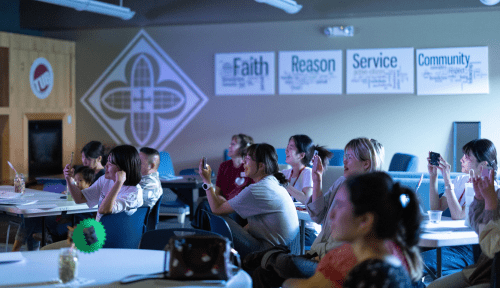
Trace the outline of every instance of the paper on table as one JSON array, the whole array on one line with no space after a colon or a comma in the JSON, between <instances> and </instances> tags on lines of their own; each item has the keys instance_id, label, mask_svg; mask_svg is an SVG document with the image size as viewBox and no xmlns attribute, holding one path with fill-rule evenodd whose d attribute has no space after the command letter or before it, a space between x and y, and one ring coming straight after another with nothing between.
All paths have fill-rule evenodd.
<instances>
[{"instance_id":1,"label":"paper on table","mask_svg":"<svg viewBox=\"0 0 500 288\"><path fill-rule=\"evenodd\" d=\"M170 181L174 180L183 179L183 177L182 176L168 175L164 174L166 175L161 175L158 177L162 180Z\"/></svg>"},{"instance_id":2,"label":"paper on table","mask_svg":"<svg viewBox=\"0 0 500 288\"><path fill-rule=\"evenodd\" d=\"M13 199L0 199L0 205L12 205L16 206L23 205L27 205L36 203L38 200L20 199L15 198Z\"/></svg>"},{"instance_id":3,"label":"paper on table","mask_svg":"<svg viewBox=\"0 0 500 288\"><path fill-rule=\"evenodd\" d=\"M10 252L6 253L0 253L0 263L17 262L22 261L25 259L22 255L21 252Z\"/></svg>"},{"instance_id":4,"label":"paper on table","mask_svg":"<svg viewBox=\"0 0 500 288\"><path fill-rule=\"evenodd\" d=\"M8 191L0 191L0 199L10 199L19 197L23 194L14 192Z\"/></svg>"}]
</instances>

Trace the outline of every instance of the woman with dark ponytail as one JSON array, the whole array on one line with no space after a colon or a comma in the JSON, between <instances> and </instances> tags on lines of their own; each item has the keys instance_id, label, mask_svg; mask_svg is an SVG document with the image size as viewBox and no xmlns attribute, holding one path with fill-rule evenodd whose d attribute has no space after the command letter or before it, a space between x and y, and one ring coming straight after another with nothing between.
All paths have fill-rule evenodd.
<instances>
[{"instance_id":1,"label":"woman with dark ponytail","mask_svg":"<svg viewBox=\"0 0 500 288\"><path fill-rule=\"evenodd\" d=\"M250 252L269 248L278 245L288 246L298 233L299 229L298 217L293 202L286 189L288 182L286 178L278 169L277 153L273 146L264 143L250 145L243 160L245 176L251 178L254 183L245 188L232 199L228 200L222 197L218 197L211 182L211 169L209 165L203 167L203 160L200 160L199 169L207 195L208 202L213 213L223 215L236 212L242 217L248 219L248 224L243 228L231 219L225 218L232 231L234 246L243 259Z\"/></svg>"},{"instance_id":2,"label":"woman with dark ponytail","mask_svg":"<svg viewBox=\"0 0 500 288\"><path fill-rule=\"evenodd\" d=\"M284 282L284 287L411 287L411 282L420 278L422 273L422 263L418 252L419 230L421 219L418 200L414 192L393 182L390 176L383 172L374 172L349 178L339 189L335 199L334 205L329 214L331 221L332 238L347 243L329 252L320 262L314 276L308 279L290 279Z\"/></svg>"}]
</instances>

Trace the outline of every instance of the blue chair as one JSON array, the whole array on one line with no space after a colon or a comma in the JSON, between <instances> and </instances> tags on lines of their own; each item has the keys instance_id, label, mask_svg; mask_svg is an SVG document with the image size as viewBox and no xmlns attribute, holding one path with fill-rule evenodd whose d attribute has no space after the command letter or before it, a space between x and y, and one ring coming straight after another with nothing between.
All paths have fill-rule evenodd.
<instances>
[{"instance_id":1,"label":"blue chair","mask_svg":"<svg viewBox=\"0 0 500 288\"><path fill-rule=\"evenodd\" d=\"M392 157L389 168L388 172L389 171L399 171L416 172L418 169L418 157L414 155L401 153L397 153Z\"/></svg>"},{"instance_id":2,"label":"blue chair","mask_svg":"<svg viewBox=\"0 0 500 288\"><path fill-rule=\"evenodd\" d=\"M344 149L329 149L333 154L333 155L329 162L329 166L343 166Z\"/></svg>"},{"instance_id":3,"label":"blue chair","mask_svg":"<svg viewBox=\"0 0 500 288\"><path fill-rule=\"evenodd\" d=\"M141 240L142 235L146 232L147 222L147 218L150 208L148 207L139 207L135 213L129 216L124 212L113 214L106 214L102 216L100 221L104 226L106 233L106 239L103 248L122 248L137 249Z\"/></svg>"},{"instance_id":4,"label":"blue chair","mask_svg":"<svg viewBox=\"0 0 500 288\"><path fill-rule=\"evenodd\" d=\"M150 209L147 222L147 231L156 230L157 225L159 221L160 211L159 213L161 203L163 198L163 194L157 201L154 206Z\"/></svg>"},{"instance_id":5,"label":"blue chair","mask_svg":"<svg viewBox=\"0 0 500 288\"><path fill-rule=\"evenodd\" d=\"M66 186L65 184L57 183L45 183L43 187L43 191L58 193L62 193L62 192L66 191Z\"/></svg>"},{"instance_id":6,"label":"blue chair","mask_svg":"<svg viewBox=\"0 0 500 288\"><path fill-rule=\"evenodd\" d=\"M233 238L232 233L228 224L223 217L214 214L208 211L204 210L207 215L208 215L210 223L211 231L221 235L227 238L231 241L231 245L234 249L233 242Z\"/></svg>"},{"instance_id":7,"label":"blue chair","mask_svg":"<svg viewBox=\"0 0 500 288\"><path fill-rule=\"evenodd\" d=\"M175 228L171 229L162 229L151 231L146 232L142 237L139 245L139 249L164 250L165 246L168 244L169 240L172 236L176 236L199 235L209 235L222 236L218 234L213 232L198 229L186 228Z\"/></svg>"},{"instance_id":8,"label":"blue chair","mask_svg":"<svg viewBox=\"0 0 500 288\"><path fill-rule=\"evenodd\" d=\"M171 175L175 175L175 173L172 161L170 156L168 152L164 151L159 151L160 157L160 164L158 168L158 172L160 176Z\"/></svg>"}]
</instances>

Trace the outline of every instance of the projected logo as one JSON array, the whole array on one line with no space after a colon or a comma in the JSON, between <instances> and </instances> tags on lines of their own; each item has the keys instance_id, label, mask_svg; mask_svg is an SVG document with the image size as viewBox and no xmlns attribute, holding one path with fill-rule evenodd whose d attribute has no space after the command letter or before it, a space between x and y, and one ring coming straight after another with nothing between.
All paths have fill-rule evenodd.
<instances>
[{"instance_id":1,"label":"projected logo","mask_svg":"<svg viewBox=\"0 0 500 288\"><path fill-rule=\"evenodd\" d=\"M44 99L48 97L52 90L54 85L54 80L52 68L49 62L44 58L37 58L31 66L30 73L30 83L32 91L38 99Z\"/></svg>"},{"instance_id":2,"label":"projected logo","mask_svg":"<svg viewBox=\"0 0 500 288\"><path fill-rule=\"evenodd\" d=\"M141 30L85 94L81 99L82 103L93 116L118 144L128 143L138 146L147 146L162 150L174 139L206 103L208 99L184 73L176 64L153 40L145 31Z\"/></svg>"}]
</instances>

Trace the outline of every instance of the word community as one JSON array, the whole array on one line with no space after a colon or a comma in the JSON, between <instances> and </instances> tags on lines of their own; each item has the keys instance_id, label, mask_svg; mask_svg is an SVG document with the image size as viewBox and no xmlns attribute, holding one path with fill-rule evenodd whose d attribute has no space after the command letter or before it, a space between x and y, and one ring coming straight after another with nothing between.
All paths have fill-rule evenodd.
<instances>
[{"instance_id":1,"label":"word community","mask_svg":"<svg viewBox=\"0 0 500 288\"><path fill-rule=\"evenodd\" d=\"M459 55L452 56L448 55L438 56L426 56L422 53L421 52L418 56L418 65L421 66L433 66L456 65L466 65L465 67L466 69L469 65L470 55L464 55L463 53L459 53Z\"/></svg>"}]
</instances>

